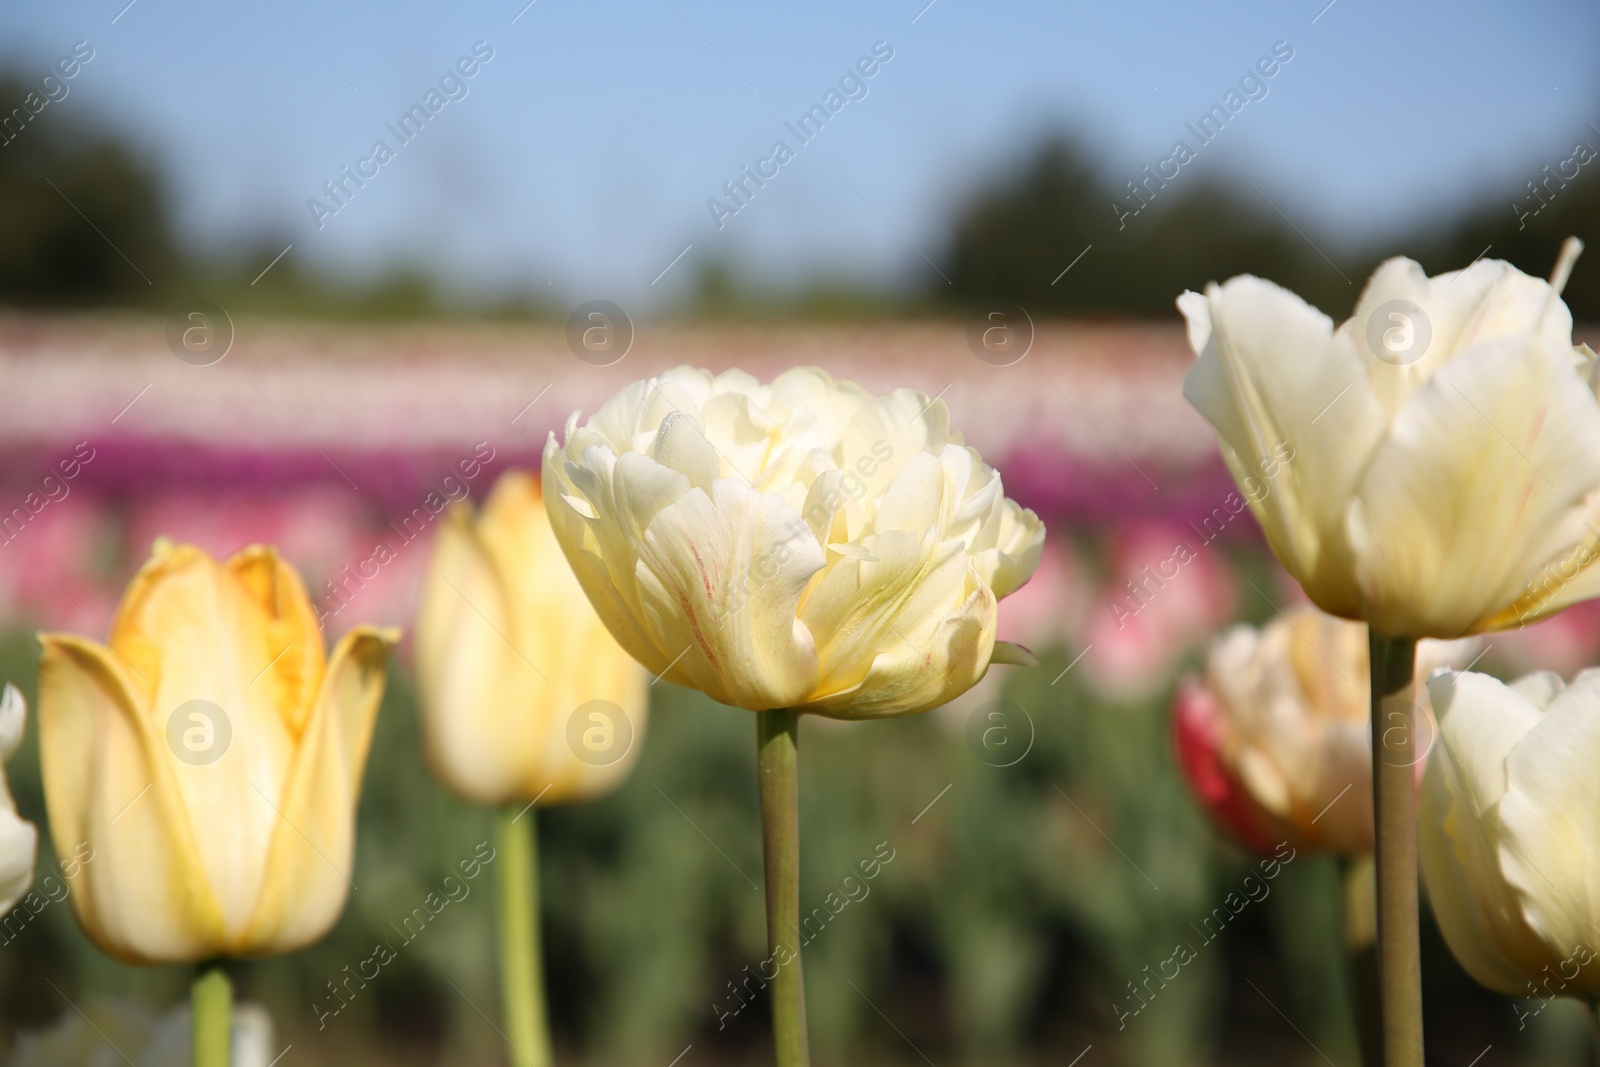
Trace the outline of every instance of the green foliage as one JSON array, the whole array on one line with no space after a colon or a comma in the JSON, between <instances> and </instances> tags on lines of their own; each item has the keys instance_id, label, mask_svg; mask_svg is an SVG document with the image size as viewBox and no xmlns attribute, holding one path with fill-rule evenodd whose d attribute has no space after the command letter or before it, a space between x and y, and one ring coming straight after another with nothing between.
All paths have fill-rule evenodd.
<instances>
[{"instance_id":1,"label":"green foliage","mask_svg":"<svg viewBox=\"0 0 1600 1067\"><path fill-rule=\"evenodd\" d=\"M989 767L967 747L965 718L945 711L900 721L848 725L806 719L801 738L804 909L823 909L804 954L814 1042L825 1063L916 1062L1021 1063L1046 1050L1074 1053L1091 1041L1121 1049L1122 1063L1187 1064L1214 1039L1227 949L1211 948L1117 1037L1112 1002L1236 881L1245 860L1219 845L1191 804L1172 767L1163 707L1109 707L1055 676L1067 662L1059 656L1035 670L1016 672L1006 691L1037 728L1032 751L1013 767ZM739 1002L730 991L765 954L753 716L660 684L637 772L617 794L593 805L540 811L546 935L554 1033L567 1058L595 1064L665 1063L691 1041L712 1062L761 1062L767 1039L766 1003L753 983L750 1007L719 1020ZM429 780L418 757L415 700L403 672L394 671L378 724L360 809L358 852L348 910L325 942L293 956L236 965L239 998L265 1001L302 1062L356 1062L380 1052L385 1062L421 1063L493 1056L498 1038L474 1006L495 1018L491 864L407 943L404 923L490 835L489 814L456 801ZM131 1000L156 1010L183 1000L187 976L182 968L133 969L106 960L77 932L64 904L50 906L0 952L0 990L13 1026L34 1029L70 1010L40 975L77 1001ZM45 824L33 740L9 769L23 814ZM0 648L0 671L32 693L36 652L20 634ZM363 987L348 978L380 941L397 949L397 959Z\"/></svg>"}]
</instances>

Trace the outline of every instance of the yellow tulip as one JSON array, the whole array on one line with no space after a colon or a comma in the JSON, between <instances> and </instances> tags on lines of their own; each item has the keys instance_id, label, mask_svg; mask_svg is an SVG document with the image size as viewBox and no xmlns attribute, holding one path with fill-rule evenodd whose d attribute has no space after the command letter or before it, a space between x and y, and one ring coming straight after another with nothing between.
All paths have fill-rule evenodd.
<instances>
[{"instance_id":1,"label":"yellow tulip","mask_svg":"<svg viewBox=\"0 0 1600 1067\"><path fill-rule=\"evenodd\" d=\"M101 949L125 963L164 963L291 952L323 937L341 912L351 881L356 804L394 632L361 627L345 635L326 658L316 618L299 578L270 548L253 546L220 563L194 547L160 541L123 596L105 646L68 634L42 634L39 714L44 791L56 850L64 856L83 842L94 850L70 899L82 928Z\"/></svg>"},{"instance_id":2,"label":"yellow tulip","mask_svg":"<svg viewBox=\"0 0 1600 1067\"><path fill-rule=\"evenodd\" d=\"M1463 270L1430 278L1410 259L1391 259L1374 273L1349 320L1338 326L1292 293L1248 275L1179 298L1197 360L1185 379L1184 394L1216 429L1224 456L1277 556L1318 606L1335 615L1368 621L1385 638L1450 638L1518 626L1600 593L1600 407L1594 391L1595 354L1572 343L1572 317L1558 294L1580 246L1570 241L1551 284L1524 274L1503 261L1481 260Z\"/></svg>"},{"instance_id":3,"label":"yellow tulip","mask_svg":"<svg viewBox=\"0 0 1600 1067\"><path fill-rule=\"evenodd\" d=\"M1542 671L1508 684L1474 673L1440 676L1429 685L1442 719L1441 734L1423 781L1419 842L1424 882L1444 939L1467 971L1486 987L1514 997L1600 997L1600 909L1594 888L1600 884L1600 830L1593 819L1600 801L1600 671L1587 671L1566 686L1558 676Z\"/></svg>"},{"instance_id":4,"label":"yellow tulip","mask_svg":"<svg viewBox=\"0 0 1600 1067\"><path fill-rule=\"evenodd\" d=\"M647 709L648 676L610 635L587 600L556 542L535 476L510 470L496 482L479 515L466 501L454 505L440 526L425 583L416 630L417 673L426 756L436 776L456 794L486 807L541 798L544 803L591 798L615 787L636 760Z\"/></svg>"},{"instance_id":5,"label":"yellow tulip","mask_svg":"<svg viewBox=\"0 0 1600 1067\"><path fill-rule=\"evenodd\" d=\"M737 369L722 374L681 366L622 390L583 426L572 416L561 444L551 434L542 460L545 498L555 532L587 595L620 643L653 672L731 705L757 711L785 708L844 720L912 714L948 703L978 683L993 662L1030 662L1027 651L996 639L997 602L1027 581L1038 564L1046 531L1036 515L1005 497L1000 476L952 430L945 401L908 388L880 396L814 368L794 368L765 385Z\"/></svg>"}]
</instances>

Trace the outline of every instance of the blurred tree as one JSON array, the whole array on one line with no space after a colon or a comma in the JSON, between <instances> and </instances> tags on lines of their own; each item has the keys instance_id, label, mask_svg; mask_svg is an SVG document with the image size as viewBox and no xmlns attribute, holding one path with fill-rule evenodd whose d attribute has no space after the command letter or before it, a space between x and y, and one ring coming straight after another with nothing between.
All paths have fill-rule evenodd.
<instances>
[{"instance_id":1,"label":"blurred tree","mask_svg":"<svg viewBox=\"0 0 1600 1067\"><path fill-rule=\"evenodd\" d=\"M1019 173L1000 176L958 209L945 259L952 284L936 288L962 306L1021 305L1033 313L1171 316L1176 294L1245 271L1272 278L1339 315L1348 311L1356 295L1347 277L1359 281L1350 264L1330 264L1252 191L1216 181L1197 181L1186 187L1146 189L1154 194L1144 206L1128 189L1119 190L1089 162L1080 144L1061 136L1046 139Z\"/></svg>"},{"instance_id":2,"label":"blurred tree","mask_svg":"<svg viewBox=\"0 0 1600 1067\"><path fill-rule=\"evenodd\" d=\"M156 175L117 139L88 131L48 108L0 145L0 303L24 306L88 306L104 304L145 304L156 300L179 262ZM0 107L9 116L31 87L0 74Z\"/></svg>"},{"instance_id":3,"label":"blurred tree","mask_svg":"<svg viewBox=\"0 0 1600 1067\"><path fill-rule=\"evenodd\" d=\"M1385 257L1408 254L1434 273L1463 268L1481 255L1505 259L1538 277L1553 266L1561 240L1571 233L1592 239L1600 235L1600 165L1578 166L1579 151L1559 166L1569 178L1540 171L1538 193L1526 192L1508 207L1486 203L1457 218L1435 219L1415 231L1387 235L1350 252L1306 221L1292 225L1241 177L1143 186L1146 203L1096 169L1079 143L1060 135L1045 139L1021 169L1001 173L957 208L942 261L952 284L929 284L927 298L968 311L1019 304L1035 314L1088 314L1172 317L1175 295L1239 273L1253 273L1291 289L1338 321L1349 315L1367 276ZM1600 267L1582 260L1565 293L1578 321L1600 321Z\"/></svg>"}]
</instances>

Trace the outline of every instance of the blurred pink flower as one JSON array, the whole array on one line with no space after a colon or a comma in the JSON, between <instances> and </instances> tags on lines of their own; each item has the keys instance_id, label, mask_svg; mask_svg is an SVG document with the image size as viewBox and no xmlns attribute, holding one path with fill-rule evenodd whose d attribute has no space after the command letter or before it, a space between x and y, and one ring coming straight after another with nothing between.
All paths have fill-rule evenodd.
<instances>
[{"instance_id":1,"label":"blurred pink flower","mask_svg":"<svg viewBox=\"0 0 1600 1067\"><path fill-rule=\"evenodd\" d=\"M1090 577L1068 542L1059 537L1047 537L1038 567L1029 581L1001 602L998 614L998 639L1021 644L1036 652L1057 646L1066 647L1079 630L1091 591Z\"/></svg>"},{"instance_id":2,"label":"blurred pink flower","mask_svg":"<svg viewBox=\"0 0 1600 1067\"><path fill-rule=\"evenodd\" d=\"M1091 609L1081 639L1088 650L1083 665L1092 685L1109 698L1127 700L1143 699L1165 688L1183 654L1233 618L1236 605L1232 568L1216 550L1190 527L1151 520L1127 527L1113 537L1106 582L1097 596L1100 605Z\"/></svg>"},{"instance_id":3,"label":"blurred pink flower","mask_svg":"<svg viewBox=\"0 0 1600 1067\"><path fill-rule=\"evenodd\" d=\"M101 500L77 490L65 498L44 508L0 547L0 621L43 628L90 626L103 632L108 627L120 593L121 577L117 572L115 518Z\"/></svg>"},{"instance_id":4,"label":"blurred pink flower","mask_svg":"<svg viewBox=\"0 0 1600 1067\"><path fill-rule=\"evenodd\" d=\"M127 559L142 560L157 536L194 544L215 557L224 558L251 544L271 544L311 580L352 560L367 540L362 531L371 522L365 506L349 493L329 488L309 487L301 492L265 494L223 494L176 491L145 497L133 505L127 520Z\"/></svg>"},{"instance_id":5,"label":"blurred pink flower","mask_svg":"<svg viewBox=\"0 0 1600 1067\"><path fill-rule=\"evenodd\" d=\"M1487 659L1508 675L1517 676L1536 670L1548 670L1567 678L1600 659L1600 601L1591 600L1577 604L1558 614L1528 626L1491 635Z\"/></svg>"}]
</instances>

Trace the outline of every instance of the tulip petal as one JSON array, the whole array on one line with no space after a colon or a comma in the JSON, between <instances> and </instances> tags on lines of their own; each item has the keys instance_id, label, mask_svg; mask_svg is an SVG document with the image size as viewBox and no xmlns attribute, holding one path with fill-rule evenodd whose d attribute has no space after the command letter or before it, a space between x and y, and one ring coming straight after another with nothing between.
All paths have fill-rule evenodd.
<instances>
[{"instance_id":1,"label":"tulip petal","mask_svg":"<svg viewBox=\"0 0 1600 1067\"><path fill-rule=\"evenodd\" d=\"M953 439L949 424L949 411L942 398L929 399L918 389L902 388L861 405L851 419L838 447L837 463L842 470L856 470L867 484L866 499L875 500L896 478L904 466L922 453L938 450Z\"/></svg>"},{"instance_id":2,"label":"tulip petal","mask_svg":"<svg viewBox=\"0 0 1600 1067\"><path fill-rule=\"evenodd\" d=\"M298 734L312 705L326 665L322 634L317 617L297 572L279 558L275 550L262 546L250 546L231 557L222 565L238 582L245 594L256 601L265 620L267 647L275 650L271 662L250 683L252 687L270 687L274 692L273 701L293 733Z\"/></svg>"},{"instance_id":3,"label":"tulip petal","mask_svg":"<svg viewBox=\"0 0 1600 1067\"><path fill-rule=\"evenodd\" d=\"M871 393L855 382L836 379L817 367L795 367L785 371L773 380L770 389L773 400L791 412L802 410L811 421L807 426L786 426L783 436L786 444L809 451L813 449L831 450L859 411L874 399Z\"/></svg>"},{"instance_id":4,"label":"tulip petal","mask_svg":"<svg viewBox=\"0 0 1600 1067\"><path fill-rule=\"evenodd\" d=\"M905 531L892 531L866 536L861 543L869 558L844 558L832 565L807 597L799 616L816 639L822 675L830 689L810 695L805 710L851 718L906 714L947 703L979 681L989 665L997 620L994 596L975 574L960 542L940 542Z\"/></svg>"},{"instance_id":5,"label":"tulip petal","mask_svg":"<svg viewBox=\"0 0 1600 1067\"><path fill-rule=\"evenodd\" d=\"M507 686L506 693L483 692L496 707L482 709L477 720L489 727L481 738L486 750L474 756L475 774L484 779L483 769L497 763L506 767L501 803L543 796L546 803L584 799L609 791L627 774L639 751L647 711L644 670L612 638L565 561L540 499L539 482L521 471L509 471L499 479L472 531L475 554L500 589L498 597L507 618L506 634L532 657L554 665L542 678L517 656L516 662L503 658L512 652L501 639L502 659L494 676ZM574 757L567 734L568 721L580 706L596 700L608 702L627 719L631 748L613 762L591 763ZM613 722L606 729L623 729Z\"/></svg>"},{"instance_id":6,"label":"tulip petal","mask_svg":"<svg viewBox=\"0 0 1600 1067\"><path fill-rule=\"evenodd\" d=\"M41 768L56 854L76 855L81 845L92 842L92 862L86 862L70 899L79 923L96 945L116 959L131 963L192 962L216 956L224 946L224 920L198 852L165 739L139 706L134 686L117 660L97 645L69 635L41 635L39 723Z\"/></svg>"},{"instance_id":7,"label":"tulip petal","mask_svg":"<svg viewBox=\"0 0 1600 1067\"><path fill-rule=\"evenodd\" d=\"M637 548L650 521L662 508L678 500L692 487L686 476L640 454L627 451L620 459L599 448L586 449L581 466L565 460L552 435L546 447L543 469L543 491L547 513L569 563L595 609L617 642L648 670L659 676L666 672L678 650L667 651L642 623L644 617L636 578ZM573 504L576 499L591 509L587 516ZM593 516L602 512L605 520Z\"/></svg>"},{"instance_id":8,"label":"tulip petal","mask_svg":"<svg viewBox=\"0 0 1600 1067\"><path fill-rule=\"evenodd\" d=\"M542 705L538 691L550 684L532 662L535 655L545 660L547 671L560 664L518 627L506 596L511 587L495 565L493 553L474 530L470 506L458 503L439 526L424 586L415 637L417 688L428 713L423 718L424 748L435 772L458 794L485 806L503 805L519 794L534 770L523 757L541 747L533 736L541 726L533 711ZM497 484L488 513L504 482Z\"/></svg>"},{"instance_id":9,"label":"tulip petal","mask_svg":"<svg viewBox=\"0 0 1600 1067\"><path fill-rule=\"evenodd\" d=\"M38 832L34 825L9 811L0 811L0 915L11 910L29 891L33 883L37 850Z\"/></svg>"},{"instance_id":10,"label":"tulip petal","mask_svg":"<svg viewBox=\"0 0 1600 1067\"><path fill-rule=\"evenodd\" d=\"M25 732L26 714L26 703L21 693L14 684L7 682L0 692L0 763L11 760L20 746ZM0 798L0 803L9 803L9 792L5 792ZM0 771L0 782L3 782L3 771Z\"/></svg>"},{"instance_id":11,"label":"tulip petal","mask_svg":"<svg viewBox=\"0 0 1600 1067\"><path fill-rule=\"evenodd\" d=\"M1228 731L1224 710L1215 693L1194 679L1184 680L1174 701L1173 738L1179 765L1208 814L1224 829L1250 848L1268 854L1285 838L1282 822L1263 807L1230 766L1224 752Z\"/></svg>"},{"instance_id":12,"label":"tulip petal","mask_svg":"<svg viewBox=\"0 0 1600 1067\"><path fill-rule=\"evenodd\" d=\"M1523 896L1525 918L1554 952L1553 960L1563 960L1580 946L1590 945L1600 927L1600 836L1595 833L1594 820L1600 801L1600 672L1590 671L1576 678L1513 748L1506 760L1507 789L1498 814L1505 830L1500 863L1507 881Z\"/></svg>"},{"instance_id":13,"label":"tulip petal","mask_svg":"<svg viewBox=\"0 0 1600 1067\"><path fill-rule=\"evenodd\" d=\"M8 911L26 894L33 881L38 835L34 825L19 817L4 769L0 765L0 914ZM20 691L8 682L0 694L0 762L10 759L21 743L25 726L26 706Z\"/></svg>"},{"instance_id":14,"label":"tulip petal","mask_svg":"<svg viewBox=\"0 0 1600 1067\"><path fill-rule=\"evenodd\" d=\"M1348 339L1334 334L1331 321L1294 294L1261 279L1245 276L1208 288L1206 296L1187 292L1179 300L1198 359L1185 377L1184 395L1216 428L1224 456L1280 561L1325 612L1359 618L1360 601L1351 579L1344 525L1346 502L1384 432L1387 419L1368 382L1366 367Z\"/></svg>"},{"instance_id":15,"label":"tulip petal","mask_svg":"<svg viewBox=\"0 0 1600 1067\"><path fill-rule=\"evenodd\" d=\"M1537 706L1497 680L1473 673L1441 674L1429 682L1430 699L1442 718L1439 738L1429 757L1420 797L1419 860L1430 900L1445 941L1470 974L1483 985L1510 996L1525 993L1525 975L1535 973L1546 961L1529 947L1536 943L1523 916L1522 899L1501 873L1505 855L1498 811L1506 789L1506 756L1543 718Z\"/></svg>"},{"instance_id":16,"label":"tulip petal","mask_svg":"<svg viewBox=\"0 0 1600 1067\"><path fill-rule=\"evenodd\" d=\"M542 502L538 482L526 472L511 469L500 476L478 516L465 502L452 508L440 528L431 556L416 628L416 656L425 753L436 776L455 793L485 807L541 799L544 804L590 798L613 788L631 767L645 719L645 674L608 633L563 557ZM578 757L567 735L572 714L589 701L605 701L629 720L623 727L609 720L596 728L626 731L632 746L611 763Z\"/></svg>"},{"instance_id":17,"label":"tulip petal","mask_svg":"<svg viewBox=\"0 0 1600 1067\"><path fill-rule=\"evenodd\" d=\"M1457 354L1478 345L1540 327L1552 342L1570 349L1571 315L1558 300L1546 310L1552 291L1548 282L1521 273L1502 260L1480 260L1465 269L1429 278L1418 263L1400 256L1383 262L1370 278L1351 317L1339 329L1366 361L1374 392L1391 415L1399 411L1409 397ZM1371 340L1392 327L1409 329L1415 347L1398 359L1372 351Z\"/></svg>"},{"instance_id":18,"label":"tulip petal","mask_svg":"<svg viewBox=\"0 0 1600 1067\"><path fill-rule=\"evenodd\" d=\"M1512 623L1499 614L1527 591L1531 571L1538 563L1560 557L1583 539L1592 504L1585 504L1600 478L1600 408L1577 376L1569 355L1526 336L1487 343L1455 357L1405 404L1365 473L1350 511L1349 534L1367 619L1381 634L1454 637Z\"/></svg>"},{"instance_id":19,"label":"tulip petal","mask_svg":"<svg viewBox=\"0 0 1600 1067\"><path fill-rule=\"evenodd\" d=\"M1046 529L1034 511L1022 507L1009 499L1003 499L1000 504L996 547L983 550L973 556L974 565L997 598L1002 599L1018 589L1029 580L1037 569L1042 556Z\"/></svg>"},{"instance_id":20,"label":"tulip petal","mask_svg":"<svg viewBox=\"0 0 1600 1067\"><path fill-rule=\"evenodd\" d=\"M824 554L801 516L778 496L759 493L738 479L724 478L713 483L711 495L693 488L656 514L637 549L639 596L653 629L673 646L674 670L717 701L753 710L789 707L803 697L816 683L818 661L811 635L795 613L808 579L824 565Z\"/></svg>"},{"instance_id":21,"label":"tulip petal","mask_svg":"<svg viewBox=\"0 0 1600 1067\"><path fill-rule=\"evenodd\" d=\"M273 831L264 882L247 926L229 945L232 955L247 956L288 953L320 939L337 920L350 887L354 853L355 811L372 732L382 696L389 648L398 638L398 632L361 627L346 633L334 647L323 683L279 797L256 796L256 802L272 819Z\"/></svg>"},{"instance_id":22,"label":"tulip petal","mask_svg":"<svg viewBox=\"0 0 1600 1067\"><path fill-rule=\"evenodd\" d=\"M307 680L321 680L321 642L302 587L268 548L250 548L221 565L193 546L161 544L132 583L119 608L110 639L154 680L149 728L167 736L171 729L194 756L174 751L170 766L180 789L202 861L231 935L243 927L259 894L276 817L260 798L278 796L303 724Z\"/></svg>"}]
</instances>

